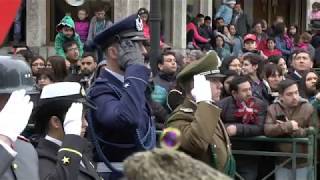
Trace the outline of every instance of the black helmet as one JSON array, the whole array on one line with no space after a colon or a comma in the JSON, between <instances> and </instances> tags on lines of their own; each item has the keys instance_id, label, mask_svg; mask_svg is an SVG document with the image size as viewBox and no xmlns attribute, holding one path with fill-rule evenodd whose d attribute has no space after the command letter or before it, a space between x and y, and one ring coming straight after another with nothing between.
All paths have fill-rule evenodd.
<instances>
[{"instance_id":1,"label":"black helmet","mask_svg":"<svg viewBox=\"0 0 320 180\"><path fill-rule=\"evenodd\" d=\"M37 93L35 86L35 82L32 76L31 70L29 66L25 61L9 56L0 56L0 94L11 94L13 91L21 89L25 89L26 90L28 94L32 94Z\"/></svg>"}]
</instances>

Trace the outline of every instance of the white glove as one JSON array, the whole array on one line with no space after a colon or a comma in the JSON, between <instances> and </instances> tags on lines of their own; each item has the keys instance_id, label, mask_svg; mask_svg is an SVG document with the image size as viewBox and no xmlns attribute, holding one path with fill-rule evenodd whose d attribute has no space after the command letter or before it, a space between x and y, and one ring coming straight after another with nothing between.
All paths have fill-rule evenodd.
<instances>
[{"instance_id":1,"label":"white glove","mask_svg":"<svg viewBox=\"0 0 320 180\"><path fill-rule=\"evenodd\" d=\"M23 90L17 90L19 91L14 91L11 95L8 101L3 109L0 113L0 134L6 136L13 142L15 142L17 138L20 134L25 128L27 124L33 108L33 104L30 100L30 96L29 95L25 95L27 91Z\"/></svg>"},{"instance_id":2,"label":"white glove","mask_svg":"<svg viewBox=\"0 0 320 180\"><path fill-rule=\"evenodd\" d=\"M72 104L67 113L66 114L64 122L64 128L65 134L70 134L79 135L79 137L81 133L82 121L82 115L83 107L82 103L72 103Z\"/></svg>"},{"instance_id":3,"label":"white glove","mask_svg":"<svg viewBox=\"0 0 320 180\"><path fill-rule=\"evenodd\" d=\"M194 78L194 86L192 90L191 89L191 93L197 103L203 101L212 101L212 97L211 90L210 82L207 80L206 79L204 75L196 75L192 78Z\"/></svg>"}]
</instances>

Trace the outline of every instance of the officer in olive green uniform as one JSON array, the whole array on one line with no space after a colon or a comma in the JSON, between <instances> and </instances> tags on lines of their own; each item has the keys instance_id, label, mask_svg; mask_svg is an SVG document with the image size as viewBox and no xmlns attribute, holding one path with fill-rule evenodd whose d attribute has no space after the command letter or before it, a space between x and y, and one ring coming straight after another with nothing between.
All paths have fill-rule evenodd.
<instances>
[{"instance_id":1,"label":"officer in olive green uniform","mask_svg":"<svg viewBox=\"0 0 320 180\"><path fill-rule=\"evenodd\" d=\"M210 82L206 80L204 74L209 74L212 70L216 70L219 62L218 55L214 52L209 53L209 54L185 67L177 76L177 82L183 87L184 102L174 110L166 123L166 127L173 127L179 129L181 132L181 144L180 149L193 157L206 163L222 172L234 177L235 169L235 163L231 152L230 141L224 126L220 118L220 114L221 110L211 100L211 93Z\"/></svg>"}]
</instances>

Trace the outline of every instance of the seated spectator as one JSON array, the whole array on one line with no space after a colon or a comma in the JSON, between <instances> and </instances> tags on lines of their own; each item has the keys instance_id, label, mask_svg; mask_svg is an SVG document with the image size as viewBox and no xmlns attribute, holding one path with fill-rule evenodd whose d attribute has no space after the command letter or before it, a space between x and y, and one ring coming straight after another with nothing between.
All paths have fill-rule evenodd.
<instances>
[{"instance_id":1,"label":"seated spectator","mask_svg":"<svg viewBox=\"0 0 320 180\"><path fill-rule=\"evenodd\" d=\"M36 78L37 85L39 89L43 89L43 87L49 84L51 84L55 82L54 75L54 73L52 69L50 68L44 68L40 69L37 75L37 80Z\"/></svg>"},{"instance_id":2,"label":"seated spectator","mask_svg":"<svg viewBox=\"0 0 320 180\"><path fill-rule=\"evenodd\" d=\"M264 67L264 77L263 81L265 86L267 87L268 93L268 97L267 99L270 105L279 95L278 90L278 86L279 84L284 78L282 74L282 69L281 71L280 67L275 64L266 64Z\"/></svg>"},{"instance_id":3,"label":"seated spectator","mask_svg":"<svg viewBox=\"0 0 320 180\"><path fill-rule=\"evenodd\" d=\"M230 56L230 54L231 54L229 49L225 47L225 42L222 36L218 35L216 36L215 37L214 42L215 42L214 46L214 50L215 50L222 61L225 59L223 58Z\"/></svg>"},{"instance_id":4,"label":"seated spectator","mask_svg":"<svg viewBox=\"0 0 320 180\"><path fill-rule=\"evenodd\" d=\"M218 102L218 106L222 109L221 114L221 118L225 125L228 135L232 137L234 136L239 137L248 137L262 135L263 133L263 128L266 112L267 107L265 103L259 99L252 96L251 86L248 79L240 76L233 79L230 84L230 91L232 96L227 97ZM247 180L254 180L257 178L258 162L258 158L251 156L240 155L236 155L235 157L237 165L236 169L239 174L243 178ZM232 143L233 149L249 150L253 150L259 148L256 143L231 141Z\"/></svg>"},{"instance_id":5,"label":"seated spectator","mask_svg":"<svg viewBox=\"0 0 320 180\"><path fill-rule=\"evenodd\" d=\"M266 48L262 50L264 55L268 57L269 58L271 56L281 56L282 54L282 52L276 48L275 39L271 37L270 36L267 40L267 44Z\"/></svg>"},{"instance_id":6,"label":"seated spectator","mask_svg":"<svg viewBox=\"0 0 320 180\"><path fill-rule=\"evenodd\" d=\"M160 103L161 105L165 107L166 105L166 99L167 95L171 88L175 85L177 68L176 60L175 55L173 52L166 52L161 54L159 58L157 63L158 71L157 75L153 78L154 85L154 90L152 93L152 97L153 101Z\"/></svg>"},{"instance_id":7,"label":"seated spectator","mask_svg":"<svg viewBox=\"0 0 320 180\"><path fill-rule=\"evenodd\" d=\"M293 42L288 36L286 33L285 29L286 27L284 23L278 23L275 27L274 31L274 35L277 49L279 49L282 53L283 56L287 59L288 59L292 52L293 48Z\"/></svg>"},{"instance_id":8,"label":"seated spectator","mask_svg":"<svg viewBox=\"0 0 320 180\"><path fill-rule=\"evenodd\" d=\"M212 167L230 176L234 175L235 164L229 145L230 141L220 117L220 109L212 101L210 82L206 80L205 76L200 74L209 71L216 70L218 63L218 57L216 53L212 52L199 60L192 63L185 67L177 76L177 82L182 85L184 96L184 101L171 115L166 124L167 127L173 127L179 129L181 132L181 144L180 149L195 158L208 164Z\"/></svg>"},{"instance_id":9,"label":"seated spectator","mask_svg":"<svg viewBox=\"0 0 320 180\"><path fill-rule=\"evenodd\" d=\"M226 25L229 25L231 22L233 14L233 9L236 3L236 1L234 0L226 0L219 8L217 11L216 15L215 13L215 18L222 17L224 20Z\"/></svg>"},{"instance_id":10,"label":"seated spectator","mask_svg":"<svg viewBox=\"0 0 320 180\"><path fill-rule=\"evenodd\" d=\"M239 75L240 75L242 70L241 67L242 65L239 59L235 56L230 56L228 57L227 57L223 60L221 65L220 68L221 73L224 74L228 71L230 70L234 71Z\"/></svg>"},{"instance_id":11,"label":"seated spectator","mask_svg":"<svg viewBox=\"0 0 320 180\"><path fill-rule=\"evenodd\" d=\"M263 80L262 74L263 70L263 67L264 63L261 56L254 54L251 54L244 56L243 60L242 69L242 75L245 75L249 77L249 81L251 85L252 91L252 95L266 102L268 101L268 92L267 88L264 84L262 80Z\"/></svg>"},{"instance_id":12,"label":"seated spectator","mask_svg":"<svg viewBox=\"0 0 320 180\"><path fill-rule=\"evenodd\" d=\"M213 35L212 23L211 18L210 16L205 16L204 19L204 23L200 28L200 34L204 37L208 39L213 39L214 36Z\"/></svg>"},{"instance_id":13,"label":"seated spectator","mask_svg":"<svg viewBox=\"0 0 320 180\"><path fill-rule=\"evenodd\" d=\"M267 58L263 53L263 52L257 49L256 39L257 41L257 39L255 35L253 34L248 34L244 36L244 47L242 51L243 54L248 53L254 53L258 55L261 55L264 59L268 59Z\"/></svg>"},{"instance_id":14,"label":"seated spectator","mask_svg":"<svg viewBox=\"0 0 320 180\"><path fill-rule=\"evenodd\" d=\"M68 41L75 41L79 49L79 53L81 57L83 53L83 45L80 39L80 37L75 31L75 25L73 19L69 16L65 16L56 27L57 32L58 32L55 38L55 48L56 54L65 58L66 56L65 52L63 48L63 44Z\"/></svg>"},{"instance_id":15,"label":"seated spectator","mask_svg":"<svg viewBox=\"0 0 320 180\"><path fill-rule=\"evenodd\" d=\"M60 56L50 56L49 58L48 56L46 67L52 69L54 73L54 79L57 81L55 82L60 82L64 81L64 80L68 73L67 72L66 62L64 58Z\"/></svg>"},{"instance_id":16,"label":"seated spectator","mask_svg":"<svg viewBox=\"0 0 320 180\"><path fill-rule=\"evenodd\" d=\"M239 54L240 54L243 47L242 37L237 35L237 31L235 25L230 24L228 27L230 34L230 38L232 47L231 51L233 56L239 56Z\"/></svg>"},{"instance_id":17,"label":"seated spectator","mask_svg":"<svg viewBox=\"0 0 320 180\"><path fill-rule=\"evenodd\" d=\"M281 69L282 70L281 74L283 74L285 76L288 72L287 64L286 63L285 59L281 56L271 56L268 58L268 62L271 63L278 65Z\"/></svg>"},{"instance_id":18,"label":"seated spectator","mask_svg":"<svg viewBox=\"0 0 320 180\"><path fill-rule=\"evenodd\" d=\"M35 78L38 74L39 70L45 67L45 59L41 56L35 56L31 58L30 64L31 68L33 77Z\"/></svg>"},{"instance_id":19,"label":"seated spectator","mask_svg":"<svg viewBox=\"0 0 320 180\"><path fill-rule=\"evenodd\" d=\"M288 36L294 44L298 42L299 38L298 29L299 29L297 25L293 24L289 26L288 31Z\"/></svg>"},{"instance_id":20,"label":"seated spectator","mask_svg":"<svg viewBox=\"0 0 320 180\"><path fill-rule=\"evenodd\" d=\"M318 49L320 46L320 20L316 20L312 22L311 25L311 29L313 33L312 39L311 42L312 46L316 49Z\"/></svg>"},{"instance_id":21,"label":"seated spectator","mask_svg":"<svg viewBox=\"0 0 320 180\"><path fill-rule=\"evenodd\" d=\"M253 26L253 33L256 37L256 41L257 49L260 50L266 49L268 36L267 34L263 32L262 28L262 24L259 20L259 22L256 22Z\"/></svg>"},{"instance_id":22,"label":"seated spectator","mask_svg":"<svg viewBox=\"0 0 320 180\"><path fill-rule=\"evenodd\" d=\"M303 50L296 50L298 51L294 52L292 63L292 65L291 63L293 69L288 74L288 78L292 79L299 82L305 72L310 71L313 66L313 62L310 55L307 51Z\"/></svg>"},{"instance_id":23,"label":"seated spectator","mask_svg":"<svg viewBox=\"0 0 320 180\"><path fill-rule=\"evenodd\" d=\"M201 46L200 48L199 43L208 44L210 45L210 39L205 38L200 35L198 30L200 22L197 21L197 19L194 20L193 21L189 15L187 18L187 48L190 49L201 49ZM198 20L201 20L201 18L198 18Z\"/></svg>"},{"instance_id":24,"label":"seated spectator","mask_svg":"<svg viewBox=\"0 0 320 180\"><path fill-rule=\"evenodd\" d=\"M315 49L310 43L312 38L311 34L310 34L307 32L303 32L300 36L298 42L295 46L295 49L302 49L306 51L308 51L311 56L312 60L315 54Z\"/></svg>"},{"instance_id":25,"label":"seated spectator","mask_svg":"<svg viewBox=\"0 0 320 180\"><path fill-rule=\"evenodd\" d=\"M285 136L294 137L306 137L308 128L312 126L311 119L312 121L313 108L311 104L309 104L307 100L300 97L299 94L297 82L289 79L285 80L281 81L278 87L279 93L279 98L273 104L268 107L268 111L266 121L264 128L265 135L271 137L281 137ZM291 164L288 164L283 167L279 167L280 163L282 163L285 158L277 158L277 170L275 174L275 180L289 180L293 179L292 174ZM307 179L308 169L306 165L307 160L302 158L297 158L297 167L296 171L297 179ZM276 150L282 152L292 152L292 144L286 143L276 144ZM296 147L299 153L306 153L307 145L303 144L300 144Z\"/></svg>"}]
</instances>

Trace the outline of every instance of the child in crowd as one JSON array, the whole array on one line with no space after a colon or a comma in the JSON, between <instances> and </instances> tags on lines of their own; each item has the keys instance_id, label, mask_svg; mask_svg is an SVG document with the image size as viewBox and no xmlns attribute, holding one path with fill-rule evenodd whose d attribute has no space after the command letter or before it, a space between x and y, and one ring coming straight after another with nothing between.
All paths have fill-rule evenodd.
<instances>
[{"instance_id":1,"label":"child in crowd","mask_svg":"<svg viewBox=\"0 0 320 180\"><path fill-rule=\"evenodd\" d=\"M58 32L55 38L55 48L56 54L65 58L65 53L63 49L63 44L67 41L76 41L77 44L79 48L80 57L83 53L83 45L80 39L80 37L75 31L75 25L73 19L69 16L65 16L56 27L57 32Z\"/></svg>"},{"instance_id":2,"label":"child in crowd","mask_svg":"<svg viewBox=\"0 0 320 180\"><path fill-rule=\"evenodd\" d=\"M320 20L320 2L314 2L312 5L312 10L310 16L310 20L311 22L315 20Z\"/></svg>"},{"instance_id":3,"label":"child in crowd","mask_svg":"<svg viewBox=\"0 0 320 180\"><path fill-rule=\"evenodd\" d=\"M83 8L78 10L78 21L75 22L75 29L76 31L79 35L82 42L83 43L85 43L87 39L89 30L89 26L90 24L88 20L87 21L88 15L88 13L86 9Z\"/></svg>"},{"instance_id":4,"label":"child in crowd","mask_svg":"<svg viewBox=\"0 0 320 180\"><path fill-rule=\"evenodd\" d=\"M92 41L95 37L95 36L104 30L110 27L113 23L108 19L106 19L106 12L104 7L102 6L98 6L95 11L95 16L93 17L92 18L90 22L89 34L88 35L87 41Z\"/></svg>"},{"instance_id":5,"label":"child in crowd","mask_svg":"<svg viewBox=\"0 0 320 180\"><path fill-rule=\"evenodd\" d=\"M276 49L276 46L274 38L270 37L267 40L267 47L263 49L263 54L268 57L273 56L281 56L282 54L280 50Z\"/></svg>"}]
</instances>

